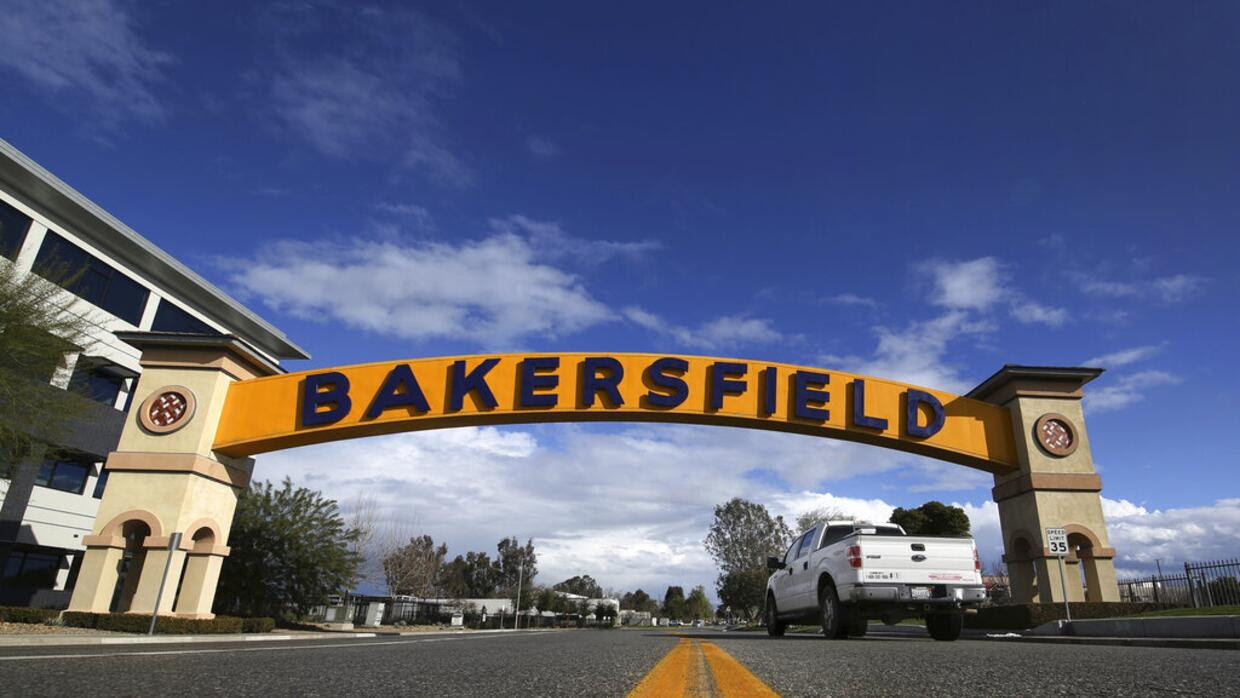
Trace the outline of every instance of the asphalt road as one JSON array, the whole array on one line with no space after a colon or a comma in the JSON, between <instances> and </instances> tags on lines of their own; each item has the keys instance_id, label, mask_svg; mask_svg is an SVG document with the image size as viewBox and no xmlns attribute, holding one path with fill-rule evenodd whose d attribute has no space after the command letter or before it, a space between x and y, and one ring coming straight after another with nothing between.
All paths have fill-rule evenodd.
<instances>
[{"instance_id":1,"label":"asphalt road","mask_svg":"<svg viewBox=\"0 0 1240 698\"><path fill-rule=\"evenodd\" d=\"M569 631L284 642L22 648L0 648L0 696L128 695L151 696L242 695L284 696L373 695L528 695L551 696L626 695L680 640L670 632L629 630ZM775 641L760 634L697 631L680 635L707 641L732 656L770 688L785 696L916 695L1240 695L1240 651L1074 646L974 641L939 643L919 638L879 638L830 642L815 636L791 636Z\"/></svg>"}]
</instances>

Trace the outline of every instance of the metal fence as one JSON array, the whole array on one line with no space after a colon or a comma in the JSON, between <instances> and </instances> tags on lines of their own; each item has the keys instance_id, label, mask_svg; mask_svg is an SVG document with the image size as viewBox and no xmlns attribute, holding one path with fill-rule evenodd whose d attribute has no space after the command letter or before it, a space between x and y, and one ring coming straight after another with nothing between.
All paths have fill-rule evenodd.
<instances>
[{"instance_id":1,"label":"metal fence","mask_svg":"<svg viewBox=\"0 0 1240 698\"><path fill-rule=\"evenodd\" d=\"M1121 601L1163 603L1197 608L1240 604L1240 560L1185 563L1183 574L1157 575L1145 578L1118 581Z\"/></svg>"}]
</instances>

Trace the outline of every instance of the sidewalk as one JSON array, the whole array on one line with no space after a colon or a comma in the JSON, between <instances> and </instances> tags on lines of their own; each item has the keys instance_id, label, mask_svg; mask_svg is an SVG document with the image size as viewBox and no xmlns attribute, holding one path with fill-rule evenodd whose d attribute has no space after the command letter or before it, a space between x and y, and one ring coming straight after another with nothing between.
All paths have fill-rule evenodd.
<instances>
[{"instance_id":1,"label":"sidewalk","mask_svg":"<svg viewBox=\"0 0 1240 698\"><path fill-rule=\"evenodd\" d=\"M123 635L119 634L95 635L59 635L55 634L37 635L0 635L0 647L85 646L151 644L256 642L346 639L386 637L395 638L402 637L508 633L517 632L536 632L540 630L459 630L403 632L385 628L381 630L366 632L331 632L288 631L259 634L211 634L189 635Z\"/></svg>"}]
</instances>

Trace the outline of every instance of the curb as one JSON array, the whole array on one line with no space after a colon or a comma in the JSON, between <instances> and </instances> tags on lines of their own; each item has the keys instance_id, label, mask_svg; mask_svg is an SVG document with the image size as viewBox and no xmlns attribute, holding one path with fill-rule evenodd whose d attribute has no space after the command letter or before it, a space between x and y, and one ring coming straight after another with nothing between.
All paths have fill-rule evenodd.
<instances>
[{"instance_id":1,"label":"curb","mask_svg":"<svg viewBox=\"0 0 1240 698\"><path fill-rule=\"evenodd\" d=\"M311 640L339 638L373 638L388 633L348 633L333 632L329 633L285 634L195 635L166 635L129 637L119 636L81 636L33 635L0 637L0 648L52 646L129 645L240 642Z\"/></svg>"},{"instance_id":2,"label":"curb","mask_svg":"<svg viewBox=\"0 0 1240 698\"><path fill-rule=\"evenodd\" d=\"M965 641L1054 644L1089 645L1168 648L1240 650L1240 639L1214 638L1164 638L1130 637L1053 636L1035 636L1012 634L1001 635L962 634L958 640ZM920 638L929 639L929 636L910 633L877 632L871 631L867 636L886 638Z\"/></svg>"},{"instance_id":3,"label":"curb","mask_svg":"<svg viewBox=\"0 0 1240 698\"><path fill-rule=\"evenodd\" d=\"M386 631L364 632L322 632L287 634L229 634L130 636L50 635L26 635L0 636L0 649L13 648L59 646L148 645L202 643L234 643L373 638L379 637L400 638L464 636L507 633L546 632L552 629L490 630L426 632L398 632Z\"/></svg>"}]
</instances>

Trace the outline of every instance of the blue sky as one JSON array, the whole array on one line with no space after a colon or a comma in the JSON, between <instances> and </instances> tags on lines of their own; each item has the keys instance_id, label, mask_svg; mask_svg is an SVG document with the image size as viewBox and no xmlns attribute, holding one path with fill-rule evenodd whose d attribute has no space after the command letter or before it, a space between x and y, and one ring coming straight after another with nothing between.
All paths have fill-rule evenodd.
<instances>
[{"instance_id":1,"label":"blue sky","mask_svg":"<svg viewBox=\"0 0 1240 698\"><path fill-rule=\"evenodd\" d=\"M862 7L628 4L607 12L591 3L430 3L415 6L309 3L236 8L101 1L10 6L0 18L0 128L5 139L280 326L315 356L304 368L380 359L506 350L658 351L734 355L852 370L964 393L1005 363L1101 365L1109 371L1088 389L1087 418L1121 570L1137 573L1172 559L1233 556L1240 547L1240 499L1234 457L1238 278L1240 9L1228 3L867 3ZM740 494L789 515L825 503L867 515L936 498L968 505L988 556L998 558L997 529L985 474L892 452L802 437L658 425L554 426L403 435L274 454L260 460L261 476L286 474L347 501L359 490L376 493L386 519L428 531L457 551L492 547L502 535L534 536L543 554L543 583L585 572L616 588L713 582L701 544L713 504Z\"/></svg>"}]
</instances>

